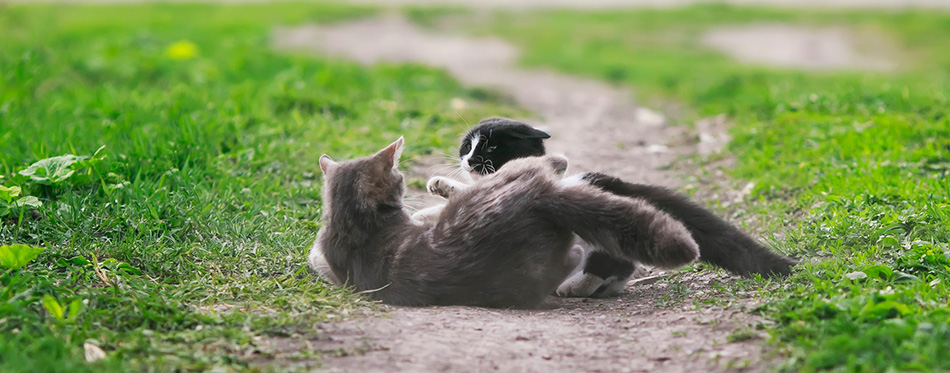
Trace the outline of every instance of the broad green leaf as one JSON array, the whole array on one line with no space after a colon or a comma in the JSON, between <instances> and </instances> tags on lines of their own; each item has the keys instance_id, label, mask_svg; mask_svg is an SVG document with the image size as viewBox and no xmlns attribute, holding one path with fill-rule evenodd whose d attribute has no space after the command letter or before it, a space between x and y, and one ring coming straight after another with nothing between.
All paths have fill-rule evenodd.
<instances>
[{"instance_id":1,"label":"broad green leaf","mask_svg":"<svg viewBox=\"0 0 950 373\"><path fill-rule=\"evenodd\" d=\"M13 245L4 245L0 246L0 265L10 268L18 268L25 265L34 259L45 249L41 247L36 247L20 244Z\"/></svg>"},{"instance_id":2,"label":"broad green leaf","mask_svg":"<svg viewBox=\"0 0 950 373\"><path fill-rule=\"evenodd\" d=\"M76 299L70 303L67 320L71 322L74 322L80 313L82 306L82 302L80 299Z\"/></svg>"},{"instance_id":3,"label":"broad green leaf","mask_svg":"<svg viewBox=\"0 0 950 373\"><path fill-rule=\"evenodd\" d=\"M888 279L892 276L894 271L890 268L886 266L882 265L875 265L867 268L863 270L866 275L873 278Z\"/></svg>"},{"instance_id":4,"label":"broad green leaf","mask_svg":"<svg viewBox=\"0 0 950 373\"><path fill-rule=\"evenodd\" d=\"M89 265L90 262L82 256L78 256L70 259L68 261L76 265L83 266Z\"/></svg>"},{"instance_id":5,"label":"broad green leaf","mask_svg":"<svg viewBox=\"0 0 950 373\"><path fill-rule=\"evenodd\" d=\"M42 202L38 198L34 196L27 196L17 200L13 205L15 208L30 207L37 208L42 206Z\"/></svg>"},{"instance_id":6,"label":"broad green leaf","mask_svg":"<svg viewBox=\"0 0 950 373\"><path fill-rule=\"evenodd\" d=\"M15 197L19 196L21 192L21 188L16 186L11 187L7 187L0 185L0 201L12 202Z\"/></svg>"},{"instance_id":7,"label":"broad green leaf","mask_svg":"<svg viewBox=\"0 0 950 373\"><path fill-rule=\"evenodd\" d=\"M909 314L911 311L907 305L897 302L888 300L878 303L873 302L868 302L860 312L861 317L874 319L883 318L889 318L903 316Z\"/></svg>"},{"instance_id":8,"label":"broad green leaf","mask_svg":"<svg viewBox=\"0 0 950 373\"><path fill-rule=\"evenodd\" d=\"M97 163L101 162L105 157L105 155L100 156L99 154L106 146L102 144L91 157L82 157L84 158L75 163L72 167L74 170L79 168L90 167L94 166Z\"/></svg>"},{"instance_id":9,"label":"broad green leaf","mask_svg":"<svg viewBox=\"0 0 950 373\"><path fill-rule=\"evenodd\" d=\"M121 262L115 269L120 270L126 273L137 275L141 275L142 273L140 270L124 262Z\"/></svg>"},{"instance_id":10,"label":"broad green leaf","mask_svg":"<svg viewBox=\"0 0 950 373\"><path fill-rule=\"evenodd\" d=\"M69 154L61 156L48 158L40 160L34 163L27 168L19 172L20 175L27 176L34 182L41 184L55 184L63 181L70 177L75 171L70 167L76 162L88 159L88 157Z\"/></svg>"},{"instance_id":11,"label":"broad green leaf","mask_svg":"<svg viewBox=\"0 0 950 373\"><path fill-rule=\"evenodd\" d=\"M42 303L44 307L50 314L58 320L63 321L63 316L64 310L58 301L48 294L45 294L42 299Z\"/></svg>"}]
</instances>

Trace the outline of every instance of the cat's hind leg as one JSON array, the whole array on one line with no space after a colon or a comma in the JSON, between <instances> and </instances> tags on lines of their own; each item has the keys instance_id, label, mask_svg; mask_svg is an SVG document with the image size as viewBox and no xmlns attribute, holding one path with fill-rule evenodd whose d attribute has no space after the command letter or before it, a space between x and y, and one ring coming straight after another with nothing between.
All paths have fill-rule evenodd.
<instances>
[{"instance_id":1,"label":"cat's hind leg","mask_svg":"<svg viewBox=\"0 0 950 373\"><path fill-rule=\"evenodd\" d=\"M596 190L589 186L580 186L565 187L553 192L537 203L533 208L537 211L577 234L585 241L597 247L607 255L630 262L634 261L664 268L674 268L688 264L699 257L698 245L683 224L641 199L617 197Z\"/></svg>"}]
</instances>

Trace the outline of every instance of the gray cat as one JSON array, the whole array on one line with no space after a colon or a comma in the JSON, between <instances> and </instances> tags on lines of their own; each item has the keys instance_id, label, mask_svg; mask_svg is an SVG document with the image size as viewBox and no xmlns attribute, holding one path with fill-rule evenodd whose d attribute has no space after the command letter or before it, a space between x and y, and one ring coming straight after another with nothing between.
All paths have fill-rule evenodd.
<instances>
[{"instance_id":1,"label":"gray cat","mask_svg":"<svg viewBox=\"0 0 950 373\"><path fill-rule=\"evenodd\" d=\"M579 258L570 254L575 234L614 256L666 268L679 267L698 258L698 246L684 225L640 199L616 197L587 184L563 184L560 175L567 169L567 160L559 156L530 157L511 161L501 170L452 195L435 220L420 223L412 220L403 207L403 178L396 168L404 143L402 138L371 156L338 163L323 155L319 162L324 174L323 225L310 252L311 266L339 283L345 283L375 299L394 305L465 305L508 308L529 308L538 306L577 266Z\"/></svg>"}]
</instances>

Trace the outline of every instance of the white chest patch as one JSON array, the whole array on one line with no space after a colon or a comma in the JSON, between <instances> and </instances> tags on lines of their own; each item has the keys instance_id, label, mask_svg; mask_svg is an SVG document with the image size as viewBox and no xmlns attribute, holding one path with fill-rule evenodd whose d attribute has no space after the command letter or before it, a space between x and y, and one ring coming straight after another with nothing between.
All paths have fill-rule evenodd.
<instances>
[{"instance_id":1,"label":"white chest patch","mask_svg":"<svg viewBox=\"0 0 950 373\"><path fill-rule=\"evenodd\" d=\"M562 186L566 188L574 187L582 185L590 185L590 183L582 178L586 174L580 173L579 174L575 174L565 178L561 179L559 183Z\"/></svg>"}]
</instances>

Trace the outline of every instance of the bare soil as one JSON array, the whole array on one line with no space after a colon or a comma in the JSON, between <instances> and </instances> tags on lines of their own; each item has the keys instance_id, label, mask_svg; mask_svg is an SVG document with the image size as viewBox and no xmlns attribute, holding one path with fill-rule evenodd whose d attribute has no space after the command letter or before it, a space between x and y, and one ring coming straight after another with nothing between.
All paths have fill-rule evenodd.
<instances>
[{"instance_id":1,"label":"bare soil","mask_svg":"<svg viewBox=\"0 0 950 373\"><path fill-rule=\"evenodd\" d=\"M377 317L316 325L321 337L310 341L270 340L276 354L307 348L324 353L323 369L336 372L582 372L669 372L760 371L764 369L762 343L766 334L755 329L760 321L746 313L755 301L744 301L726 306L693 307L690 298L705 298L711 284L731 279L709 273L688 275L681 282L631 286L624 296L606 299L552 298L539 310L498 310L464 307L390 308L391 317ZM731 343L726 340L730 335L745 340ZM684 298L670 293L689 292ZM679 305L664 305L665 300Z\"/></svg>"}]
</instances>

